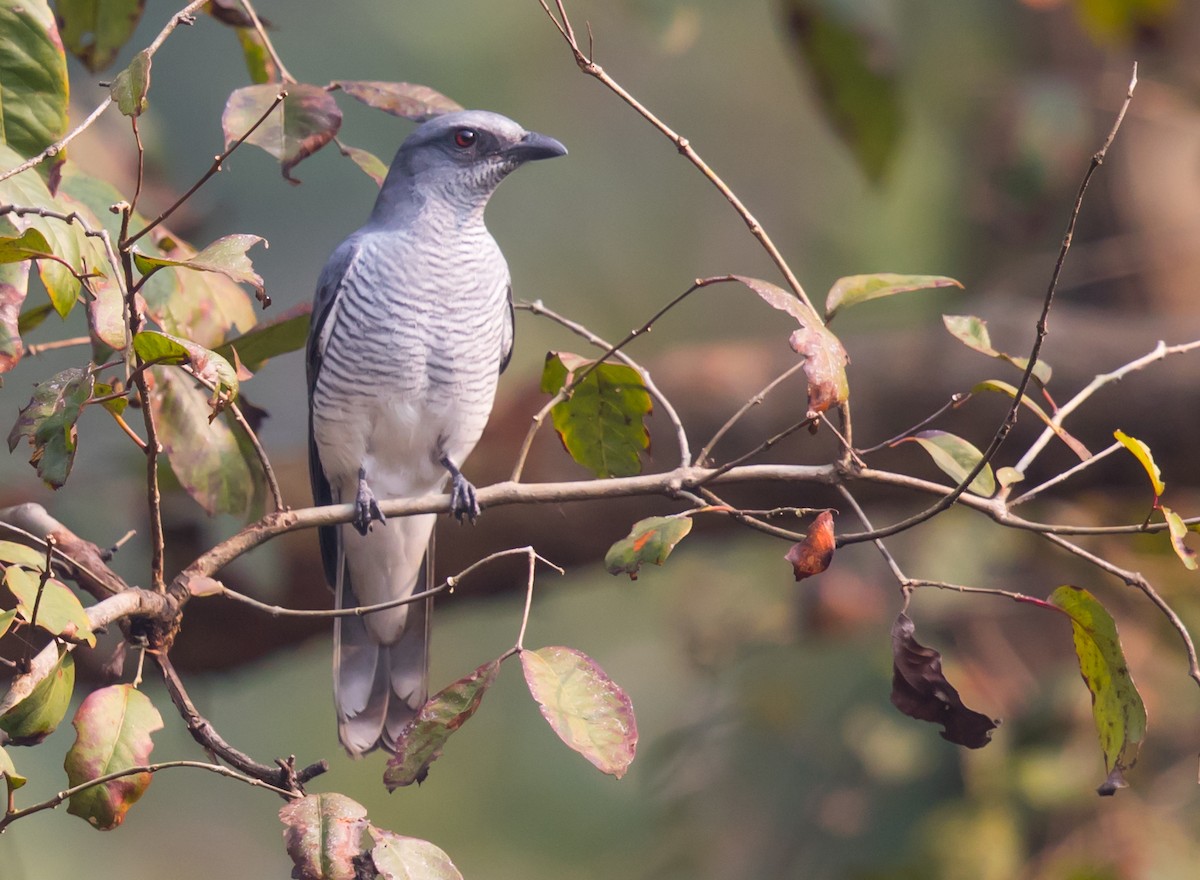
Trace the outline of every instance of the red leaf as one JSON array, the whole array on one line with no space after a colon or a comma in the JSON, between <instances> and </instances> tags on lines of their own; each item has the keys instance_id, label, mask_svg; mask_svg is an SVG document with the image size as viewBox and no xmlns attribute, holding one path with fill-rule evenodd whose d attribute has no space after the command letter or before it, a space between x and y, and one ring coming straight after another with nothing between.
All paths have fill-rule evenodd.
<instances>
[{"instance_id":1,"label":"red leaf","mask_svg":"<svg viewBox=\"0 0 1200 880\"><path fill-rule=\"evenodd\" d=\"M835 546L835 541L832 512L825 510L816 518L810 527L804 540L793 545L784 557L793 565L795 580L799 581L820 573L827 569L833 557Z\"/></svg>"}]
</instances>

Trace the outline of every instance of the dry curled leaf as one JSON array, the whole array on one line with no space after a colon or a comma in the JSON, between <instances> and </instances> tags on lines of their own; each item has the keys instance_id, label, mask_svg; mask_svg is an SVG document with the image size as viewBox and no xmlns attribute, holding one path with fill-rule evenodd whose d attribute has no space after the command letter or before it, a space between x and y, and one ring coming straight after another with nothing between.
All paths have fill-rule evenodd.
<instances>
[{"instance_id":1,"label":"dry curled leaf","mask_svg":"<svg viewBox=\"0 0 1200 880\"><path fill-rule=\"evenodd\" d=\"M817 574L827 569L833 557L835 546L835 539L832 512L827 510L819 514L810 527L804 540L793 545L785 555L785 559L792 564L796 582Z\"/></svg>"}]
</instances>

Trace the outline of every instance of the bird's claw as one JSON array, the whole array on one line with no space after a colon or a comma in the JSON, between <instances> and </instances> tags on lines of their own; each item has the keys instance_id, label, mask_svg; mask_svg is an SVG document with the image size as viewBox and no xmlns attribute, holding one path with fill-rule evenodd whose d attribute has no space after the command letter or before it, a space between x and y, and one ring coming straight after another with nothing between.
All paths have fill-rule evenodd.
<instances>
[{"instance_id":1,"label":"bird's claw","mask_svg":"<svg viewBox=\"0 0 1200 880\"><path fill-rule=\"evenodd\" d=\"M386 518L382 512L375 497L366 481L364 472L360 471L358 487L355 502L356 511L352 524L361 535L367 536L373 521L386 522Z\"/></svg>"},{"instance_id":2,"label":"bird's claw","mask_svg":"<svg viewBox=\"0 0 1200 880\"><path fill-rule=\"evenodd\" d=\"M460 524L463 520L465 515L473 525L481 512L477 499L475 487L460 473L454 473L452 477L451 496L451 512Z\"/></svg>"}]
</instances>

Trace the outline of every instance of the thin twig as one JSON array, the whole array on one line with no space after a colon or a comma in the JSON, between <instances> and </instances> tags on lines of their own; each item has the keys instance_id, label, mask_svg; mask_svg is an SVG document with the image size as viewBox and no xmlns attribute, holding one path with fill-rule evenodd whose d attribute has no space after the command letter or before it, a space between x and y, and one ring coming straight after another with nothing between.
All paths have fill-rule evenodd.
<instances>
[{"instance_id":1,"label":"thin twig","mask_svg":"<svg viewBox=\"0 0 1200 880\"><path fill-rule=\"evenodd\" d=\"M360 617L427 599L448 591L452 592L461 581L473 572L497 559L515 555L532 555L562 574L562 569L535 553L529 546L495 552L477 561L458 574L447 578L438 586L405 597L371 605L337 609L294 609L265 603L221 585L220 595L267 613L274 617L333 618Z\"/></svg>"},{"instance_id":2,"label":"thin twig","mask_svg":"<svg viewBox=\"0 0 1200 880\"><path fill-rule=\"evenodd\" d=\"M1054 427L1047 427L1015 466L1018 471L1025 473L1034 460L1055 435L1055 429L1060 428L1067 417L1094 394L1106 385L1119 381L1129 374L1172 355L1186 353L1200 349L1200 340L1169 346L1160 340L1149 353L1126 364L1113 371L1095 376L1091 382L1067 402L1057 409L1051 420Z\"/></svg>"},{"instance_id":3,"label":"thin twig","mask_svg":"<svg viewBox=\"0 0 1200 880\"><path fill-rule=\"evenodd\" d=\"M285 505L277 478L266 452L259 439L235 401L230 399L224 404L224 408L229 411L235 421L244 432L254 451L264 474L272 501L274 511L284 510ZM218 393L215 385L199 375L192 369L187 369L188 374L199 384L214 394Z\"/></svg>"},{"instance_id":4,"label":"thin twig","mask_svg":"<svg viewBox=\"0 0 1200 880\"><path fill-rule=\"evenodd\" d=\"M288 798L303 795L303 784L328 770L326 761L316 762L298 773L288 766L271 767L260 763L227 743L217 732L210 722L196 710L169 658L165 654L155 653L154 658L162 673L164 681L172 700L196 742L212 754L248 776L274 787Z\"/></svg>"},{"instance_id":5,"label":"thin twig","mask_svg":"<svg viewBox=\"0 0 1200 880\"><path fill-rule=\"evenodd\" d=\"M66 348L91 344L92 339L88 336L81 336L35 344L27 346L24 351L25 355L30 356L37 356L43 354L44 352Z\"/></svg>"},{"instance_id":6,"label":"thin twig","mask_svg":"<svg viewBox=\"0 0 1200 880\"><path fill-rule=\"evenodd\" d=\"M1118 442L1114 442L1110 446L1068 469L1032 488L1015 498L1009 500L1007 505L1010 509L1028 501L1050 488L1063 482L1095 464L1124 447Z\"/></svg>"},{"instance_id":7,"label":"thin twig","mask_svg":"<svg viewBox=\"0 0 1200 880\"><path fill-rule=\"evenodd\" d=\"M1128 585L1139 590L1163 613L1180 637L1185 647L1189 666L1189 676L1200 685L1200 664L1194 643L1186 626L1173 609L1157 592L1146 578L1139 573L1122 568L1099 556L1056 534L1046 533L1046 539L1095 566L1122 580Z\"/></svg>"},{"instance_id":8,"label":"thin twig","mask_svg":"<svg viewBox=\"0 0 1200 880\"><path fill-rule=\"evenodd\" d=\"M138 232L128 237L122 235L121 244L122 251L127 250L142 237L166 220L180 207L202 186L216 174L221 171L224 161L256 130L267 120L287 95L286 89L281 89L269 107L241 136L234 141L220 154L216 156L208 169L193 185L170 206Z\"/></svg>"},{"instance_id":9,"label":"thin twig","mask_svg":"<svg viewBox=\"0 0 1200 880\"><path fill-rule=\"evenodd\" d=\"M801 360L774 379L753 396L719 428L694 458L693 464L700 466L708 463L713 449L716 445L741 418L753 408L762 404L766 396L778 386L796 373L802 371L806 365L806 360Z\"/></svg>"},{"instance_id":10,"label":"thin twig","mask_svg":"<svg viewBox=\"0 0 1200 880\"><path fill-rule=\"evenodd\" d=\"M912 585L912 581L906 576L891 553L881 539L875 539L873 542L896 579L899 583L902 589L906 590ZM871 531L872 527L867 515L854 496L844 484L839 483L836 487L839 493L854 512L865 530Z\"/></svg>"},{"instance_id":11,"label":"thin twig","mask_svg":"<svg viewBox=\"0 0 1200 880\"><path fill-rule=\"evenodd\" d=\"M580 70L584 73L595 78L627 104L674 144L677 150L723 195L767 253L798 298L817 314L794 273L766 231L727 184L706 164L686 138L675 132L609 75L592 57L591 35L589 27L589 49L586 54L580 46L562 0L555 0L559 18L555 16L545 0L538 0L542 7L568 45Z\"/></svg>"},{"instance_id":12,"label":"thin twig","mask_svg":"<svg viewBox=\"0 0 1200 880\"><path fill-rule=\"evenodd\" d=\"M927 425L935 421L948 411L956 408L972 397L972 392L959 392L952 395L948 401L934 412L913 426L898 434L884 441L866 449L858 450L858 455L867 455L893 445L911 436Z\"/></svg>"},{"instance_id":13,"label":"thin twig","mask_svg":"<svg viewBox=\"0 0 1200 880\"><path fill-rule=\"evenodd\" d=\"M1113 125L1101 147L1093 156L1079 188L1050 280L1036 328L1036 335L1027 364L1006 416L979 460L954 489L929 508L892 525L867 533L840 537L840 543L847 543L891 536L925 522L955 504L975 479L991 461L1016 423L1020 407L1032 378L1047 331L1048 318L1063 266L1072 243L1074 232L1088 186L1094 173L1103 163L1109 148L1113 142L1130 105L1137 82L1137 66L1135 62L1125 98L1119 110Z\"/></svg>"},{"instance_id":14,"label":"thin twig","mask_svg":"<svg viewBox=\"0 0 1200 880\"><path fill-rule=\"evenodd\" d=\"M0 182L37 166L47 159L58 155L68 144L89 127L115 102L110 94L95 108L83 122L60 139L21 164L0 173ZM212 0L194 0L174 15L145 50L151 58L169 35L181 24L191 24L194 20L192 14Z\"/></svg>"},{"instance_id":15,"label":"thin twig","mask_svg":"<svg viewBox=\"0 0 1200 880\"><path fill-rule=\"evenodd\" d=\"M106 774L59 792L51 798L37 804L18 810L10 810L0 818L0 832L13 822L35 813L55 808L76 794L96 786L129 776L147 773L152 774L163 770L175 768L193 768L206 770L226 777L238 780L255 787L264 788L288 799L293 799L299 796L297 792L287 791L220 765L205 762L188 760L176 760L136 766Z\"/></svg>"},{"instance_id":16,"label":"thin twig","mask_svg":"<svg viewBox=\"0 0 1200 880\"><path fill-rule=\"evenodd\" d=\"M257 34L261 40L283 81L289 83L296 83L295 78L290 74L276 50L261 21L254 8L248 0L241 0L241 4L250 19Z\"/></svg>"},{"instance_id":17,"label":"thin twig","mask_svg":"<svg viewBox=\"0 0 1200 880\"><path fill-rule=\"evenodd\" d=\"M515 308L529 311L536 315L545 316L565 327L595 346L610 352L627 365L638 371L648 392L655 397L675 429L681 465L686 466L691 456L686 431L678 414L668 398L656 387L648 371L623 352L617 350L603 339L582 325L565 317L550 309L539 300L531 302L523 301L515 304Z\"/></svg>"}]
</instances>

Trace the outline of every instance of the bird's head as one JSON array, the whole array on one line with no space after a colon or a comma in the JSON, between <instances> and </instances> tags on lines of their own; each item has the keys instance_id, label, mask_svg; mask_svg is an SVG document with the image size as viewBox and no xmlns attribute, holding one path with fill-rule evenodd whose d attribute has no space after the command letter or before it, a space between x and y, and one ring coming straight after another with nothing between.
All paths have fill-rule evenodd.
<instances>
[{"instance_id":1,"label":"bird's head","mask_svg":"<svg viewBox=\"0 0 1200 880\"><path fill-rule=\"evenodd\" d=\"M442 198L463 207L482 207L501 180L525 162L565 155L567 150L560 142L550 137L526 130L507 117L487 111L469 110L438 116L422 124L403 142L392 164L384 190L400 188L424 198Z\"/></svg>"}]
</instances>

